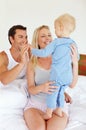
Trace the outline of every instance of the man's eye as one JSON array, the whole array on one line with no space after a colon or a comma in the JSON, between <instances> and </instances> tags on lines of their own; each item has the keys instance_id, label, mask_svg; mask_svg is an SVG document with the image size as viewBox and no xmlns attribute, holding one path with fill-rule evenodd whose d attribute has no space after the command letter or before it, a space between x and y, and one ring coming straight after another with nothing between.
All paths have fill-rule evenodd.
<instances>
[{"instance_id":1,"label":"man's eye","mask_svg":"<svg viewBox=\"0 0 86 130\"><path fill-rule=\"evenodd\" d=\"M23 38L23 36L18 36L18 38Z\"/></svg>"},{"instance_id":2,"label":"man's eye","mask_svg":"<svg viewBox=\"0 0 86 130\"><path fill-rule=\"evenodd\" d=\"M51 35L48 35L48 37L51 37Z\"/></svg>"}]
</instances>

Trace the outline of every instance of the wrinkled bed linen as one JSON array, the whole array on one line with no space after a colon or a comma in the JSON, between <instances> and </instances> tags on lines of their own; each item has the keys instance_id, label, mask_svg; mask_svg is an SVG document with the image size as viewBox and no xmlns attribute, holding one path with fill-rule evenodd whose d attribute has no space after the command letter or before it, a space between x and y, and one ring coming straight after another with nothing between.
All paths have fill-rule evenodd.
<instances>
[{"instance_id":1,"label":"wrinkled bed linen","mask_svg":"<svg viewBox=\"0 0 86 130\"><path fill-rule=\"evenodd\" d=\"M3 86L3 84L0 84L0 130L28 130L28 128L26 126L23 116L23 112L25 105L26 107L27 101L27 95L28 97L26 87L27 86L25 78L24 80L16 80L9 84L10 85ZM21 87L20 85L21 83Z\"/></svg>"},{"instance_id":2,"label":"wrinkled bed linen","mask_svg":"<svg viewBox=\"0 0 86 130\"><path fill-rule=\"evenodd\" d=\"M20 79L22 80L17 80L9 84L10 85L2 86L4 85L0 83L0 130L28 130L28 129L25 123L23 116L23 112L25 105L26 107L27 101L27 95L28 97L27 88L27 83L25 79ZM86 122L86 77L84 76L79 76L78 82L75 88L73 89L68 88L66 91L67 92L72 96L73 102L72 104L68 104L69 114L69 122L66 129L64 130L78 130L79 126L85 125L84 126L85 128ZM84 130L86 129L81 129Z\"/></svg>"},{"instance_id":3,"label":"wrinkled bed linen","mask_svg":"<svg viewBox=\"0 0 86 130\"><path fill-rule=\"evenodd\" d=\"M72 127L78 125L76 126L81 125L83 125L81 124L86 125L86 76L80 76L79 75L78 80L76 87L73 89L72 90L69 88L66 90L71 96L73 100L72 104L69 105L69 120L68 127L70 127L71 126ZM76 123L75 124L74 126L74 121L75 122L78 122ZM72 123L72 126L71 125Z\"/></svg>"}]
</instances>

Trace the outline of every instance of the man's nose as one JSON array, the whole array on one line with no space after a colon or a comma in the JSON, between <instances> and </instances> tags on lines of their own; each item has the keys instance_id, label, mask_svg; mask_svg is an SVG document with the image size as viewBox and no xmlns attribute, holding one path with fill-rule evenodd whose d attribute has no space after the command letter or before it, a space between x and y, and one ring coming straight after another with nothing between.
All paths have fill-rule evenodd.
<instances>
[{"instance_id":1,"label":"man's nose","mask_svg":"<svg viewBox=\"0 0 86 130\"><path fill-rule=\"evenodd\" d=\"M27 44L28 42L28 40L26 38L22 40L23 45L24 44Z\"/></svg>"}]
</instances>

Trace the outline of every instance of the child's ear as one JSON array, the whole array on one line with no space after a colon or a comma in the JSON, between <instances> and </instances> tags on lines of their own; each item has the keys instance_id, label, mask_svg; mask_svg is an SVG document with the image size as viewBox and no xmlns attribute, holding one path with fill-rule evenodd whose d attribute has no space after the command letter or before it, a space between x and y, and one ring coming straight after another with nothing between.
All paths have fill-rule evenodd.
<instances>
[{"instance_id":1,"label":"child's ear","mask_svg":"<svg viewBox=\"0 0 86 130\"><path fill-rule=\"evenodd\" d=\"M64 28L63 24L60 24L60 28L62 32L64 29Z\"/></svg>"}]
</instances>

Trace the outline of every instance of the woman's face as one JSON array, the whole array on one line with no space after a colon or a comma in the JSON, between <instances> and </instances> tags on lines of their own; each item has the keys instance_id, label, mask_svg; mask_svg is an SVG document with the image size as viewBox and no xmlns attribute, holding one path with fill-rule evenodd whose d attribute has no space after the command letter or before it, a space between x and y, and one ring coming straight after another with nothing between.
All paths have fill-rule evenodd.
<instances>
[{"instance_id":1,"label":"woman's face","mask_svg":"<svg viewBox=\"0 0 86 130\"><path fill-rule=\"evenodd\" d=\"M44 28L39 31L38 39L38 43L40 47L41 48L45 48L47 44L48 45L52 40L52 36L51 33L49 29Z\"/></svg>"}]
</instances>

